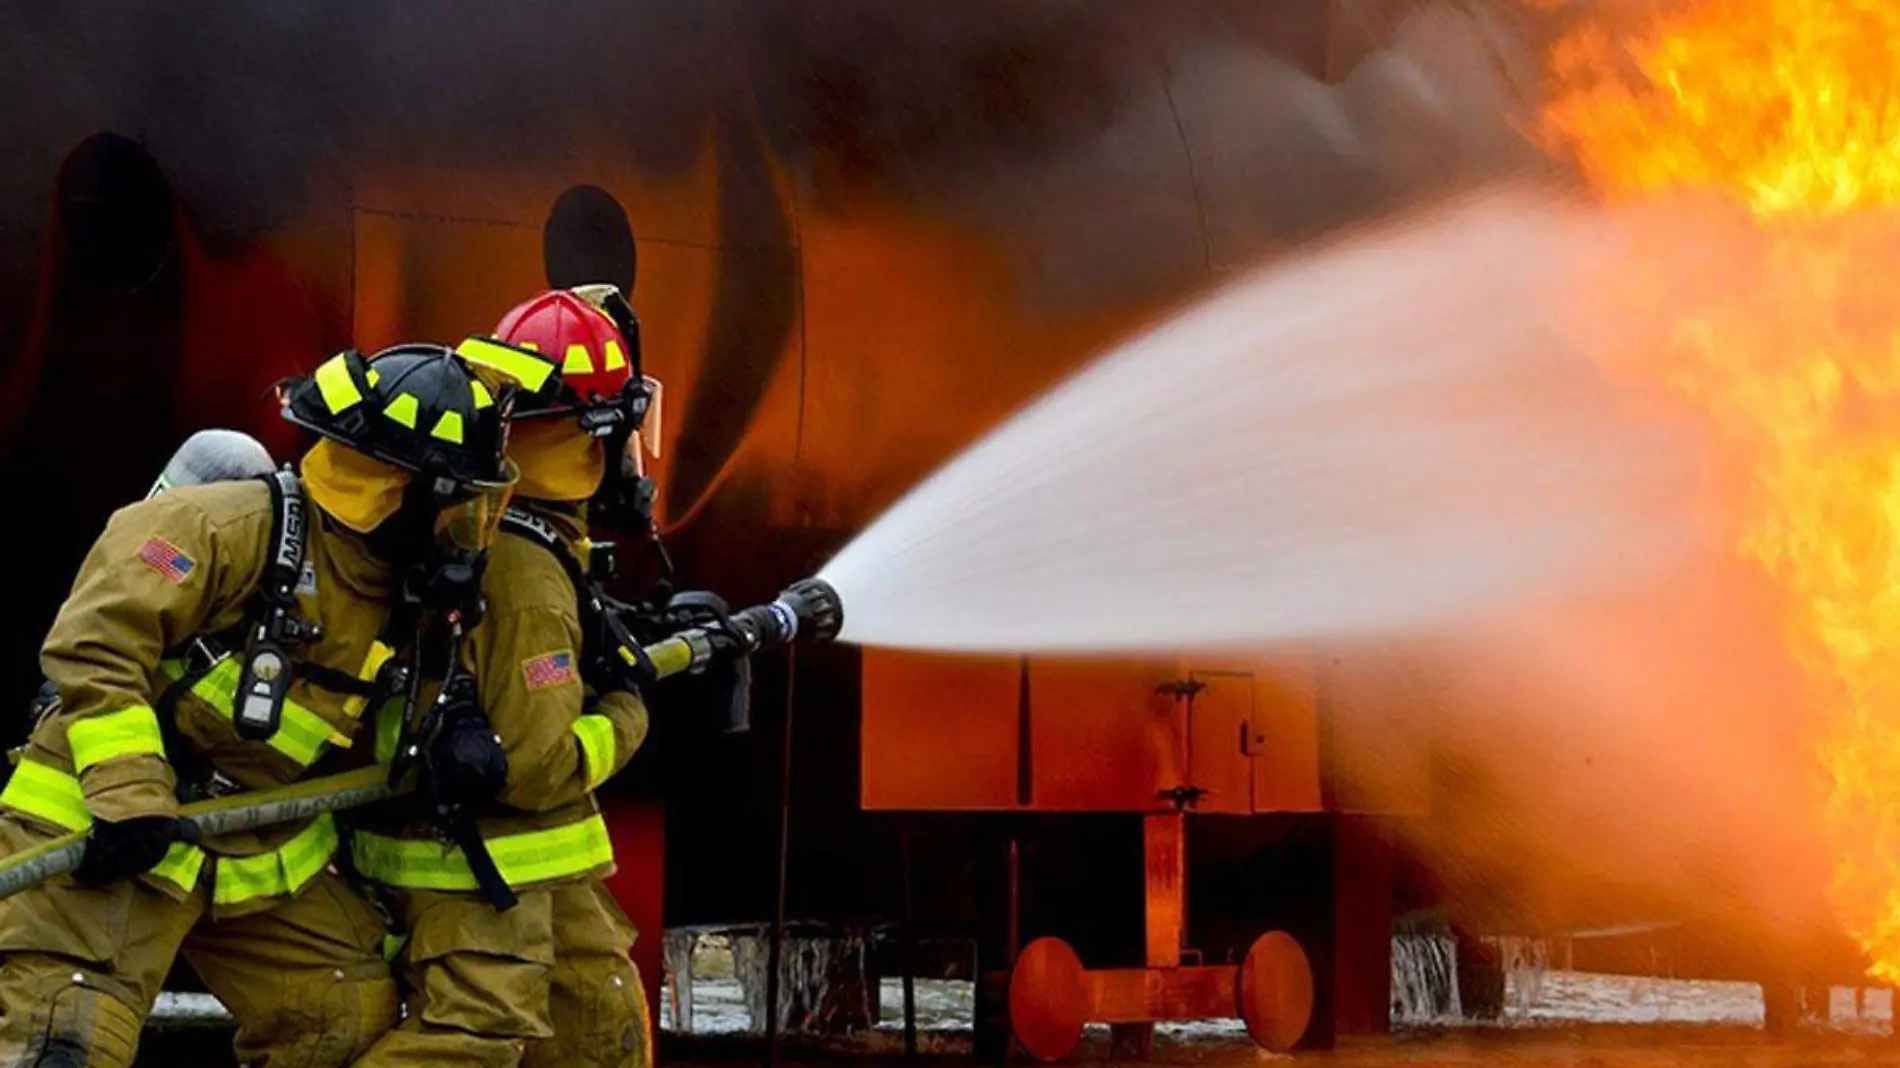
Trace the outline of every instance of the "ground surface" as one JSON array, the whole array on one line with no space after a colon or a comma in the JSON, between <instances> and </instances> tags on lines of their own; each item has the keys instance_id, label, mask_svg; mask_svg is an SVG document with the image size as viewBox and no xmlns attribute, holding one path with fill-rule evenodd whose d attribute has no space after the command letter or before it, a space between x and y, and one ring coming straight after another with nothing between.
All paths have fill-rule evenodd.
<instances>
[{"instance_id":1,"label":"ground surface","mask_svg":"<svg viewBox=\"0 0 1900 1068\"><path fill-rule=\"evenodd\" d=\"M1816 1013L1799 1041L1771 1043L1763 1035L1761 991L1753 984L1631 978L1555 971L1514 975L1507 984L1507 1013L1498 1025L1479 1028L1443 1021L1415 1025L1390 1038L1357 1041L1330 1053L1275 1058L1254 1048L1235 1021L1208 1021L1162 1026L1157 1034L1156 1061L1219 1068L1296 1062L1340 1066L1430 1065L1465 1066L1498 1064L1540 1068L1641 1068L1739 1066L1743 1068L1806 1068L1810 1066L1900 1067L1900 1042L1890 1038L1892 995L1870 990L1857 1009L1852 990L1835 989L1825 1022ZM167 1002L168 1012L182 1023L149 1034L139 1068L230 1065L227 1031L211 1024L222 1014L214 1002L188 998ZM729 1048L708 1040L752 1030L737 981L710 977L695 980L694 1030L702 1039L665 1035L669 1063L737 1063ZM920 1045L932 1064L967 1064L972 990L966 982L919 982L917 987ZM878 1032L831 1043L825 1058L794 1048L787 1063L869 1057L874 1064L901 1060L902 984L884 982ZM1080 1052L1085 1063L1107 1063L1107 1030L1092 1028ZM662 1027L674 1032L669 1005L662 1010ZM716 961L704 970L721 972Z\"/></svg>"}]
</instances>

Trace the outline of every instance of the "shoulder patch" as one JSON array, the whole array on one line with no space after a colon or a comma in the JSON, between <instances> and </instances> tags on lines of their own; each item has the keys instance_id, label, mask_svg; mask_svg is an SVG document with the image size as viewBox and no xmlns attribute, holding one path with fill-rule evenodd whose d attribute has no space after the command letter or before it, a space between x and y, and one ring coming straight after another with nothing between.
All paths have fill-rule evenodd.
<instances>
[{"instance_id":1,"label":"shoulder patch","mask_svg":"<svg viewBox=\"0 0 1900 1068\"><path fill-rule=\"evenodd\" d=\"M565 650L525 659L521 664L526 687L530 692L539 691L573 681L577 678L574 668L572 651Z\"/></svg>"},{"instance_id":2,"label":"shoulder patch","mask_svg":"<svg viewBox=\"0 0 1900 1068\"><path fill-rule=\"evenodd\" d=\"M147 539L137 553L139 560L175 584L183 583L195 569L196 562L170 542L162 538L154 536Z\"/></svg>"}]
</instances>

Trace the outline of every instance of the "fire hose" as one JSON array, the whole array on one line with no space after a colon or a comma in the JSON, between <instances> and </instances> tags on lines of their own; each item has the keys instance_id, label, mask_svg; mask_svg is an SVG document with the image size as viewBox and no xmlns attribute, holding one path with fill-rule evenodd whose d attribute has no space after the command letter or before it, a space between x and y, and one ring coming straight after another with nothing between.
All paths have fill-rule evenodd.
<instances>
[{"instance_id":1,"label":"fire hose","mask_svg":"<svg viewBox=\"0 0 1900 1068\"><path fill-rule=\"evenodd\" d=\"M647 665L642 672L648 682L700 671L723 657L748 658L755 652L799 642L824 642L835 638L843 621L838 592L820 579L806 579L787 588L777 599L689 628L624 654L628 661ZM194 821L205 838L256 829L368 805L397 796L386 767L377 765L295 783L276 789L238 794L184 805L179 816ZM78 830L0 860L0 899L69 873L76 867L86 847L86 832Z\"/></svg>"}]
</instances>

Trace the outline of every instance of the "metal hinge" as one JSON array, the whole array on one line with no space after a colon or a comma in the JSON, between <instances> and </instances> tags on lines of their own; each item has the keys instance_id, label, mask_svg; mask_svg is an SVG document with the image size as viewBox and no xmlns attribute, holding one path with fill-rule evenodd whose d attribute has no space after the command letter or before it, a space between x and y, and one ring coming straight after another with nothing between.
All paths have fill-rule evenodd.
<instances>
[{"instance_id":1,"label":"metal hinge","mask_svg":"<svg viewBox=\"0 0 1900 1068\"><path fill-rule=\"evenodd\" d=\"M1156 693L1175 697L1176 699L1190 698L1208 689L1208 683L1191 678L1171 680L1163 683L1157 687Z\"/></svg>"}]
</instances>

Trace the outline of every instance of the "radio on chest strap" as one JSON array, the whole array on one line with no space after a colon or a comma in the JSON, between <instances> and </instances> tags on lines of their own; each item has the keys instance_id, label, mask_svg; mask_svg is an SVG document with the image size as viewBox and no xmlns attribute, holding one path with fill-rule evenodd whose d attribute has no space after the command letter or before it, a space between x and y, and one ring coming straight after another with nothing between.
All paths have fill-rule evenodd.
<instances>
[{"instance_id":1,"label":"radio on chest strap","mask_svg":"<svg viewBox=\"0 0 1900 1068\"><path fill-rule=\"evenodd\" d=\"M294 472L287 468L263 477L271 493L272 519L269 554L255 599L256 609L245 627L240 680L234 696L233 719L239 736L252 740L266 740L277 732L293 674L289 646L319 639L321 628L298 619L296 589L302 577L308 539L308 516L301 484Z\"/></svg>"}]
</instances>

